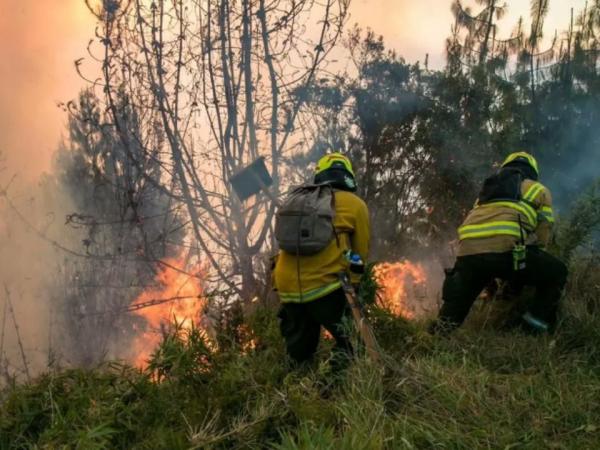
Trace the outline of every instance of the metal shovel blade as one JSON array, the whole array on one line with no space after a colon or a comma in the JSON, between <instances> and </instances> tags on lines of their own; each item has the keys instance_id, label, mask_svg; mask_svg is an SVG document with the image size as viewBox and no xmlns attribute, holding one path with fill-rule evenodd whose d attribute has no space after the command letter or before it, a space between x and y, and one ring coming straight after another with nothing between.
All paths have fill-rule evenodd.
<instances>
[{"instance_id":1,"label":"metal shovel blade","mask_svg":"<svg viewBox=\"0 0 600 450\"><path fill-rule=\"evenodd\" d=\"M264 157L260 157L246 167L240 170L230 178L230 182L237 195L242 202L254 195L258 194L261 190L266 189L274 183L266 167Z\"/></svg>"}]
</instances>

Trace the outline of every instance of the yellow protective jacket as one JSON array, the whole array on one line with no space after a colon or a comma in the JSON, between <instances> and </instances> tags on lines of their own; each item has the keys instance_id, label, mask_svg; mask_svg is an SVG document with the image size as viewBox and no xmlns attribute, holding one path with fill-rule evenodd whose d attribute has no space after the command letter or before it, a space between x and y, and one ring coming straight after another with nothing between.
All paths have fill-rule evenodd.
<instances>
[{"instance_id":1,"label":"yellow protective jacket","mask_svg":"<svg viewBox=\"0 0 600 450\"><path fill-rule=\"evenodd\" d=\"M297 256L281 250L277 258L274 271L274 286L278 291L280 299L283 303L305 303L321 298L341 287L338 273L348 271L349 264L342 254L349 249L361 256L362 260L366 262L368 257L370 234L369 213L365 202L355 194L345 191L335 191L335 211L334 224L338 239L333 239L327 247L317 254L308 256ZM353 276L352 282L357 282L359 277Z\"/></svg>"},{"instance_id":2,"label":"yellow protective jacket","mask_svg":"<svg viewBox=\"0 0 600 450\"><path fill-rule=\"evenodd\" d=\"M537 244L544 247L550 242L551 230L554 219L551 194L549 190L540 183L526 178L521 185L522 200L518 202L500 201L481 205L477 201L474 207L468 214L465 220L458 230L459 238L458 256L462 256L485 253L502 253L510 251L521 239L519 226L522 226L523 234L527 244ZM521 219L519 224L519 215Z\"/></svg>"}]
</instances>

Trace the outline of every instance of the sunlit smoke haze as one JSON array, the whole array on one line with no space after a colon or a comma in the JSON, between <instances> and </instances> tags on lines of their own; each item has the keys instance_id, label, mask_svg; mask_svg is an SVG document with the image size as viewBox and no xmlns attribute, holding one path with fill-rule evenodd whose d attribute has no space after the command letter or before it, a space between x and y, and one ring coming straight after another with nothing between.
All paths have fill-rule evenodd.
<instances>
[{"instance_id":1,"label":"sunlit smoke haze","mask_svg":"<svg viewBox=\"0 0 600 450\"><path fill-rule=\"evenodd\" d=\"M1 0L0 5L0 92L0 150L6 155L6 164L11 172L18 172L20 177L32 179L50 168L51 160L64 126L64 114L57 105L76 96L83 83L74 68L74 60L84 56L88 40L94 36L94 23L82 0L57 0L49 2L41 2L30 0Z\"/></svg>"},{"instance_id":2,"label":"sunlit smoke haze","mask_svg":"<svg viewBox=\"0 0 600 450\"><path fill-rule=\"evenodd\" d=\"M32 0L3 0L0 4L0 125L0 149L6 156L8 169L30 179L49 169L53 152L61 135L64 124L64 114L56 104L73 99L86 84L75 71L74 61L84 57L84 72L94 78L92 63L86 49L89 40L95 38L95 23L83 0L59 0L51 2L39 2ZM377 34L382 34L389 48L393 48L408 61L424 60L427 53L431 67L438 68L444 65L445 38L449 35L452 22L449 0L425 0L417 2L409 0L355 0L351 3L349 25L357 23L364 28L371 27ZM567 29L572 6L577 11L584 7L586 0L552 1L547 21L547 31ZM502 33L510 33L519 16L527 17L529 12L529 0L508 1L509 12L503 21Z\"/></svg>"}]
</instances>

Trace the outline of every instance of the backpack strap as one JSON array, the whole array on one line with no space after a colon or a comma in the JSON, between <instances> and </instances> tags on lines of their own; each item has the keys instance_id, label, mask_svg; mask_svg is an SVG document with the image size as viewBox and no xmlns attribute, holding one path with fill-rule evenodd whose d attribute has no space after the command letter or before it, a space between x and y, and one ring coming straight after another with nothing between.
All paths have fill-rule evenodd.
<instances>
[{"instance_id":1,"label":"backpack strap","mask_svg":"<svg viewBox=\"0 0 600 450\"><path fill-rule=\"evenodd\" d=\"M328 185L331 191L331 195L332 199L331 202L331 206L333 213L331 221L332 221L332 225L333 231L335 238L337 247L340 248L340 242L339 235L334 223L336 212L336 199L335 194L338 190L334 188L330 185Z\"/></svg>"}]
</instances>

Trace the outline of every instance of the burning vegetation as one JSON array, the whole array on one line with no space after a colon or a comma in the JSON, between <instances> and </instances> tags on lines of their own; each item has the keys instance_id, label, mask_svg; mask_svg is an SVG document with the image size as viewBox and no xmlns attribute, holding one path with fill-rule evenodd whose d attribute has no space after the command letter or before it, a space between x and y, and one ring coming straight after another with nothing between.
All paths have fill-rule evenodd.
<instances>
[{"instance_id":1,"label":"burning vegetation","mask_svg":"<svg viewBox=\"0 0 600 450\"><path fill-rule=\"evenodd\" d=\"M130 309L135 315L143 319L143 325L135 328L138 334L134 339L132 347L132 363L138 367L145 367L150 356L173 325L180 333L184 334L199 326L207 303L202 277L204 271L200 265L196 265L190 272L186 271L185 258L162 260L155 278L156 286L144 290L134 301Z\"/></svg>"},{"instance_id":2,"label":"burning vegetation","mask_svg":"<svg viewBox=\"0 0 600 450\"><path fill-rule=\"evenodd\" d=\"M155 278L155 285L143 291L134 301L128 310L143 320L141 324L136 324L131 353L131 363L140 368L145 368L152 354L166 335L176 330L182 339L193 330L200 331L209 343L209 337L213 331L209 320L205 320L209 304L202 279L205 270L198 264L188 272L183 258L171 258L163 261ZM428 278L427 272L422 264L405 260L393 263L380 263L374 267L373 278L378 287L376 295L379 306L396 316L408 319L417 319L427 312ZM242 340L241 351L248 352L256 346L256 340L249 338ZM249 335L247 324L239 324L236 329L238 334Z\"/></svg>"},{"instance_id":3,"label":"burning vegetation","mask_svg":"<svg viewBox=\"0 0 600 450\"><path fill-rule=\"evenodd\" d=\"M375 266L374 271L374 278L379 287L378 298L382 307L388 310L395 315L410 319L414 318L423 311L421 305L427 294L426 288L427 276L426 272L421 264L405 260L394 263L382 263Z\"/></svg>"}]
</instances>

